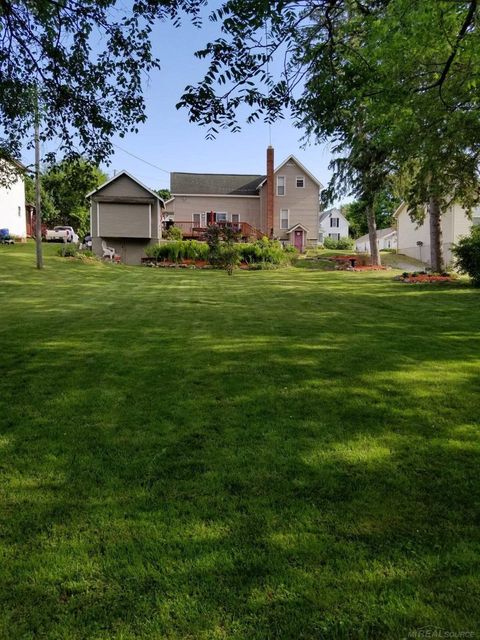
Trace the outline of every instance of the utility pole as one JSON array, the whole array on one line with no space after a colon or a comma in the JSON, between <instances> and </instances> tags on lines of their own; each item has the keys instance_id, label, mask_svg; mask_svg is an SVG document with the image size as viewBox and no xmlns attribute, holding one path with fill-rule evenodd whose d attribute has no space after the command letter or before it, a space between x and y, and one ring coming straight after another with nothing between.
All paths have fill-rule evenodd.
<instances>
[{"instance_id":1,"label":"utility pole","mask_svg":"<svg viewBox=\"0 0 480 640\"><path fill-rule=\"evenodd\" d=\"M35 191L36 223L35 227L36 241L36 265L37 269L43 269L42 227L41 206L40 177L40 122L38 98L38 90L36 90L35 99L35 120L34 127L35 149Z\"/></svg>"}]
</instances>

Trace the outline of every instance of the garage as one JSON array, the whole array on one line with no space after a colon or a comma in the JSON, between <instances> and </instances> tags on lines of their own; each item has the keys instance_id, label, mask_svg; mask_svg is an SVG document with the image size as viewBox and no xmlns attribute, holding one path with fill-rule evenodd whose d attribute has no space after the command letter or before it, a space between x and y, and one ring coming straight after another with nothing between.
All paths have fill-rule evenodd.
<instances>
[{"instance_id":1,"label":"garage","mask_svg":"<svg viewBox=\"0 0 480 640\"><path fill-rule=\"evenodd\" d=\"M103 257L105 245L114 249L115 255L119 256L121 261L126 264L140 264L146 249L149 245L158 243L161 237L161 213L164 206L163 200L156 194L126 172L123 171L88 195L91 200L91 223L92 249L97 256Z\"/></svg>"}]
</instances>

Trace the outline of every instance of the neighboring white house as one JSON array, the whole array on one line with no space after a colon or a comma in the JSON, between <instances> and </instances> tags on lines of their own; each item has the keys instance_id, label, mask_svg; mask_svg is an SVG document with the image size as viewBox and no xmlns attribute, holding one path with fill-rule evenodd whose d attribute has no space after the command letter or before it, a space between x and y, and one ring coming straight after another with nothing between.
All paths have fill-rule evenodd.
<instances>
[{"instance_id":1,"label":"neighboring white house","mask_svg":"<svg viewBox=\"0 0 480 640\"><path fill-rule=\"evenodd\" d=\"M397 223L397 248L399 253L412 257L426 263L430 263L430 236L429 215L427 211L423 224L411 220L405 203L402 203L395 212ZM457 242L461 236L468 235L472 226L480 224L480 207L475 208L470 218L460 205L456 204L449 207L442 215L442 227L444 258L446 265L452 262L451 246Z\"/></svg>"},{"instance_id":2,"label":"neighboring white house","mask_svg":"<svg viewBox=\"0 0 480 640\"><path fill-rule=\"evenodd\" d=\"M18 175L15 180L7 186L0 185L0 229L8 229L10 235L25 238L27 233L26 224L25 201L25 189L24 180L22 175ZM3 169L0 164L0 171ZM12 173L8 170L8 174Z\"/></svg>"},{"instance_id":3,"label":"neighboring white house","mask_svg":"<svg viewBox=\"0 0 480 640\"><path fill-rule=\"evenodd\" d=\"M329 237L335 240L339 240L341 238L348 237L349 233L349 222L339 208L333 208L319 213L319 230L318 243L323 244L325 238Z\"/></svg>"},{"instance_id":4,"label":"neighboring white house","mask_svg":"<svg viewBox=\"0 0 480 640\"><path fill-rule=\"evenodd\" d=\"M397 233L395 228L389 226L389 228L377 230L377 243L379 250L397 249ZM370 253L370 248L369 235L365 234L357 239L355 242L355 250L362 253Z\"/></svg>"}]
</instances>

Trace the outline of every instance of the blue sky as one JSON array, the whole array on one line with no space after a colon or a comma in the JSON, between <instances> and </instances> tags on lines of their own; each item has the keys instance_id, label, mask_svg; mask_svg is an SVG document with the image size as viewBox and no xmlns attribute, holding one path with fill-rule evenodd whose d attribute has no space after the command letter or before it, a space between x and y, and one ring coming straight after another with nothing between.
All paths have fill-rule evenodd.
<instances>
[{"instance_id":1,"label":"blue sky","mask_svg":"<svg viewBox=\"0 0 480 640\"><path fill-rule=\"evenodd\" d=\"M114 140L117 147L106 172L112 175L114 171L127 170L150 188L169 188L169 171L195 172L254 173L264 174L266 148L269 143L269 128L262 122L251 125L243 124L241 133L220 132L215 141L205 140L206 129L188 122L188 114L186 110L177 111L175 107L186 85L193 84L201 78L206 63L194 57L194 51L201 48L218 34L218 26L205 20L202 29L195 28L186 18L178 30L170 23L159 24L154 31L155 52L161 60L161 70L153 73L144 84L148 119L137 134ZM300 140L302 132L292 126L288 117L272 126L271 137L275 152L275 165L292 153L325 185L329 178L328 164L331 156L327 146L309 146L303 150ZM121 149L165 170L159 170L131 156Z\"/></svg>"}]
</instances>

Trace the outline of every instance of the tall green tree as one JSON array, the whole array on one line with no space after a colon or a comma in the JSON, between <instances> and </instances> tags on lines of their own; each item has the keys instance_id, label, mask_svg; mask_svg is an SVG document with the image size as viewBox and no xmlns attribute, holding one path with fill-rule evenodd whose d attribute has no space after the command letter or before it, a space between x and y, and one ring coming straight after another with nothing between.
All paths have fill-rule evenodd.
<instances>
[{"instance_id":1,"label":"tall green tree","mask_svg":"<svg viewBox=\"0 0 480 640\"><path fill-rule=\"evenodd\" d=\"M374 21L362 54L378 72L377 83L368 87L374 102L371 112L376 112L376 122L391 147L391 157L401 178L402 194L408 205L411 217L421 222L428 211L430 222L430 262L435 271L444 268L442 233L442 213L454 200L469 210L478 203L478 165L480 146L480 102L476 83L480 65L480 46L478 0L411 3L407 0L394 0L387 5L383 20Z\"/></svg>"}]
</instances>

